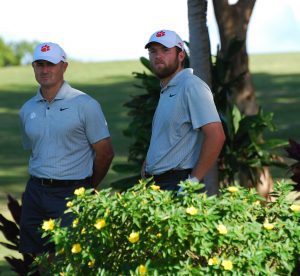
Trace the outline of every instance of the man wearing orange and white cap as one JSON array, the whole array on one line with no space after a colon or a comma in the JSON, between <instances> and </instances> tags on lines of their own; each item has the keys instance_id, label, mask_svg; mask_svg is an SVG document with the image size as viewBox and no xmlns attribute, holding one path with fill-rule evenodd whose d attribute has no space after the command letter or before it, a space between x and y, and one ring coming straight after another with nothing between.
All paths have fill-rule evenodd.
<instances>
[{"instance_id":1,"label":"man wearing orange and white cap","mask_svg":"<svg viewBox=\"0 0 300 276\"><path fill-rule=\"evenodd\" d=\"M71 87L64 79L64 74L68 66L66 54L62 48L56 43L47 42L37 45L34 52L32 65L36 79L40 86L36 95L26 102L20 110L20 116L22 127L22 140L24 148L31 151L28 170L30 175L22 201L22 211L20 229L20 252L27 253L41 253L45 251L53 251L53 246L41 238L40 229L43 221L60 217L62 221L62 226L69 225L72 218L64 213L66 206L66 197L72 197L75 189L80 187L91 188L96 188L105 176L110 166L114 154L106 121L99 103L88 95Z\"/></svg>"},{"instance_id":2,"label":"man wearing orange and white cap","mask_svg":"<svg viewBox=\"0 0 300 276\"><path fill-rule=\"evenodd\" d=\"M142 174L148 177L153 176L155 181L162 189L171 190L178 190L178 183L182 180L189 179L197 182L202 181L204 177L217 159L223 145L225 137L220 119L214 103L213 96L207 84L194 75L191 68L184 69L183 65L185 57L184 44L181 38L174 31L166 30L161 30L154 33L145 46L149 53L150 64L154 73L161 80L161 89L160 98L153 118L151 139ZM216 189L206 186L206 191L210 194L218 193Z\"/></svg>"}]
</instances>

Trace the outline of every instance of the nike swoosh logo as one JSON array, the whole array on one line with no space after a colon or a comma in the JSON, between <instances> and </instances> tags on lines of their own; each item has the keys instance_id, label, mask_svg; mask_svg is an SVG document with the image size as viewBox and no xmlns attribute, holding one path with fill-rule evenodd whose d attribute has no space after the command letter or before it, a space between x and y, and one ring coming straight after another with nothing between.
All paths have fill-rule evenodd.
<instances>
[{"instance_id":1,"label":"nike swoosh logo","mask_svg":"<svg viewBox=\"0 0 300 276\"><path fill-rule=\"evenodd\" d=\"M60 111L64 111L65 110L69 108L60 108Z\"/></svg>"},{"instance_id":2,"label":"nike swoosh logo","mask_svg":"<svg viewBox=\"0 0 300 276\"><path fill-rule=\"evenodd\" d=\"M177 94L170 94L169 97L172 97L176 95Z\"/></svg>"}]
</instances>

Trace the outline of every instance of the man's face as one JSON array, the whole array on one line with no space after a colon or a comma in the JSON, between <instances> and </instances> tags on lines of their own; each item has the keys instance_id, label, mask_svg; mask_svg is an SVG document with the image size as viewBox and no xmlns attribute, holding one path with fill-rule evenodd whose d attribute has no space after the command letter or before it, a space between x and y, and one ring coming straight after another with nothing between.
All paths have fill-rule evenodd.
<instances>
[{"instance_id":1,"label":"man's face","mask_svg":"<svg viewBox=\"0 0 300 276\"><path fill-rule=\"evenodd\" d=\"M41 85L42 88L49 88L54 87L61 83L63 80L63 76L66 69L68 65L68 63L61 62L57 64L54 64L48 61L44 60L37 60L32 64L37 82Z\"/></svg>"},{"instance_id":2,"label":"man's face","mask_svg":"<svg viewBox=\"0 0 300 276\"><path fill-rule=\"evenodd\" d=\"M149 57L151 66L154 72L159 79L163 79L167 78L171 76L178 70L181 68L181 62L182 62L184 58L184 54L183 52L177 53L176 47L170 48L168 48L158 43L152 43L149 48Z\"/></svg>"}]
</instances>

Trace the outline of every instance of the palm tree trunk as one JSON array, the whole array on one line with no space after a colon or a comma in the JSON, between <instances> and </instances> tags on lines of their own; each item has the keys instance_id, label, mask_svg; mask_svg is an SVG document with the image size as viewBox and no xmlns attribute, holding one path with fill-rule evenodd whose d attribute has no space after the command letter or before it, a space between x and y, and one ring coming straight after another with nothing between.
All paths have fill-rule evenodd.
<instances>
[{"instance_id":1,"label":"palm tree trunk","mask_svg":"<svg viewBox=\"0 0 300 276\"><path fill-rule=\"evenodd\" d=\"M189 47L190 51L190 62L191 66L194 70L194 74L201 78L204 81L211 87L211 62L210 43L208 30L207 25L207 0L188 0L188 8L189 30L190 43ZM206 186L207 194L210 195L217 194L219 189L218 170L217 162L210 170L204 178L204 182Z\"/></svg>"}]
</instances>

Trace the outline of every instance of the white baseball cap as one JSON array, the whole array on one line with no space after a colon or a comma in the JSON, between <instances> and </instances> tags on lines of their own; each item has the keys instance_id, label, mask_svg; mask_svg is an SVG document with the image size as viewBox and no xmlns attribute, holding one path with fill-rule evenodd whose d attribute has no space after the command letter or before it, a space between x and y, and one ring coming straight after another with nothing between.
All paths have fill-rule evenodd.
<instances>
[{"instance_id":1,"label":"white baseball cap","mask_svg":"<svg viewBox=\"0 0 300 276\"><path fill-rule=\"evenodd\" d=\"M37 45L34 51L33 58L33 62L37 61L38 60L45 60L50 62L54 64L57 64L62 61L65 62L67 61L65 52L64 51L58 44L50 42L47 42Z\"/></svg>"},{"instance_id":2,"label":"white baseball cap","mask_svg":"<svg viewBox=\"0 0 300 276\"><path fill-rule=\"evenodd\" d=\"M161 44L168 48L171 48L176 46L183 50L184 50L184 44L182 40L177 34L176 32L168 30L161 30L156 32L150 37L150 38L148 42L145 46L146 49L149 48L149 47L152 42L156 42Z\"/></svg>"}]
</instances>

